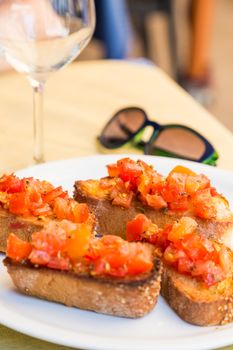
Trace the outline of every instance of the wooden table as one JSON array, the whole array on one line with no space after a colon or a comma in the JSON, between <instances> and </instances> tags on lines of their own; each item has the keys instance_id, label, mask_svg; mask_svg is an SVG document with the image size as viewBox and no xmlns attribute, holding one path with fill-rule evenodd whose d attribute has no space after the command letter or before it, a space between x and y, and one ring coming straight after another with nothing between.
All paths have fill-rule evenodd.
<instances>
[{"instance_id":1,"label":"wooden table","mask_svg":"<svg viewBox=\"0 0 233 350\"><path fill-rule=\"evenodd\" d=\"M146 109L150 117L155 119L162 123L171 122L183 123L192 127L209 138L220 154L219 166L228 169L233 169L233 138L231 133L211 115L199 105L160 70L151 66L141 66L131 63L98 61L100 62L82 63L74 64L52 76L48 82L45 91L44 125L45 129L45 156L47 160L67 158L93 154L97 153L96 142L96 137L104 124L113 114L113 112L124 106L138 105ZM30 86L24 76L13 72L3 74L0 78L0 143L1 151L0 172L18 169L32 163L32 94Z\"/></svg>"},{"instance_id":2,"label":"wooden table","mask_svg":"<svg viewBox=\"0 0 233 350\"><path fill-rule=\"evenodd\" d=\"M47 85L45 97L45 152L46 160L50 160L74 157L98 153L95 139L104 124L115 111L124 106L138 105L146 109L149 115L162 123L171 122L181 123L191 126L210 139L220 154L219 166L228 169L233 169L233 138L231 133L211 115L200 106L162 72L157 68L149 66L140 66L133 63L100 61L74 64L51 77ZM16 170L27 165L32 162L32 99L30 87L25 78L15 73L4 73L0 78L0 104L1 108L0 129L0 143L1 151L0 172ZM28 349L55 350L64 348L33 339L0 326L0 346L1 350L13 349L18 350Z\"/></svg>"}]
</instances>

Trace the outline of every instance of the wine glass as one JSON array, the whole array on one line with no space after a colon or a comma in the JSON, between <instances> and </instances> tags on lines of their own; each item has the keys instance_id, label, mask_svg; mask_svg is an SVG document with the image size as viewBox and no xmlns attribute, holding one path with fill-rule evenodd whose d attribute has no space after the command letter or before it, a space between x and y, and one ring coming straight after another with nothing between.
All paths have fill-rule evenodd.
<instances>
[{"instance_id":1,"label":"wine glass","mask_svg":"<svg viewBox=\"0 0 233 350\"><path fill-rule=\"evenodd\" d=\"M94 31L95 23L95 15L94 0L0 0L0 46L3 50L7 61L18 71L26 74L34 91L33 105L34 123L34 160L38 163L44 161L43 144L43 119L42 115L43 93L45 83L50 74L55 71L68 64L77 57L90 40Z\"/></svg>"}]
</instances>

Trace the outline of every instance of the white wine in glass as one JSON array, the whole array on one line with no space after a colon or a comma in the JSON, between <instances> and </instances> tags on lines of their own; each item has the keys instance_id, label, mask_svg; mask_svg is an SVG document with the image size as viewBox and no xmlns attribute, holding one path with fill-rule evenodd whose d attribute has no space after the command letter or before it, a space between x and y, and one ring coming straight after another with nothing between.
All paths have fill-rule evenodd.
<instances>
[{"instance_id":1,"label":"white wine in glass","mask_svg":"<svg viewBox=\"0 0 233 350\"><path fill-rule=\"evenodd\" d=\"M95 17L94 0L0 0L0 45L8 62L18 71L26 74L34 90L34 153L34 160L38 163L44 161L43 142L43 118L42 114L43 96L44 85L49 75L66 65L76 58L88 43L92 37L95 25Z\"/></svg>"}]
</instances>

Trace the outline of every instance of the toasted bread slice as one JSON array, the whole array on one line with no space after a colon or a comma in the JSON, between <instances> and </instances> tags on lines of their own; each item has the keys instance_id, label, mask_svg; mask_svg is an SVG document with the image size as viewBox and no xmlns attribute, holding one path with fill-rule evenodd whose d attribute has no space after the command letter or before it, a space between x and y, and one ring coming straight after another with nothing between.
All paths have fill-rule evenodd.
<instances>
[{"instance_id":1,"label":"toasted bread slice","mask_svg":"<svg viewBox=\"0 0 233 350\"><path fill-rule=\"evenodd\" d=\"M225 280L209 288L206 288L203 283L189 276L180 274L173 268L164 265L161 287L161 293L173 310L185 321L189 323L201 326L221 325L229 323L233 321L233 281L232 276L227 277Z\"/></svg>"},{"instance_id":2,"label":"toasted bread slice","mask_svg":"<svg viewBox=\"0 0 233 350\"><path fill-rule=\"evenodd\" d=\"M171 224L183 217L183 213L170 212L166 210L156 210L145 205L136 198L133 199L132 204L129 208L125 208L115 205L113 205L107 190L102 190L99 185L99 180L89 180L87 181L76 181L75 186L74 197L77 201L87 203L95 215L97 224L96 231L102 234L113 234L125 237L126 227L127 222L133 219L138 213L143 213L150 219L160 227L162 228L167 224ZM206 237L228 245L232 245L231 238L233 235L233 215L226 218L218 219L203 219L186 214L184 215L192 217L198 222L198 232ZM229 241L229 244L225 241Z\"/></svg>"},{"instance_id":3,"label":"toasted bread slice","mask_svg":"<svg viewBox=\"0 0 233 350\"><path fill-rule=\"evenodd\" d=\"M100 313L124 317L135 318L144 316L152 310L156 304L160 289L160 285L162 269L162 262L158 259L154 259L154 268L148 273L129 278L107 278L105 277L99 278L87 275L79 275L69 272L64 272L42 267L38 268L28 265L15 262L8 257L4 259L4 263L15 285L22 293L44 299L64 304L68 306L73 306L81 309L94 311Z\"/></svg>"},{"instance_id":4,"label":"toasted bread slice","mask_svg":"<svg viewBox=\"0 0 233 350\"><path fill-rule=\"evenodd\" d=\"M32 217L26 218L12 214L8 211L0 207L0 252L6 252L7 239L10 233L14 232L18 237L24 240L29 241L33 232L39 231L42 229L43 225L47 223L49 219L47 219L40 217Z\"/></svg>"}]
</instances>

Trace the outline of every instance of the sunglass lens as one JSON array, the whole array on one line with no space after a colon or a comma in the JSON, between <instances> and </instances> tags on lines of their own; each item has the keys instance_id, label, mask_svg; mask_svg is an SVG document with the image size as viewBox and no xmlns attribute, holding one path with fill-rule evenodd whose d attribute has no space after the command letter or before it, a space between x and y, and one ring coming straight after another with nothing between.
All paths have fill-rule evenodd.
<instances>
[{"instance_id":1,"label":"sunglass lens","mask_svg":"<svg viewBox=\"0 0 233 350\"><path fill-rule=\"evenodd\" d=\"M191 159L197 162L201 158L205 151L205 145L204 141L200 138L193 132L185 128L179 127L167 127L162 130L154 141L150 146L149 154L166 154L166 152L171 155L177 156L178 157Z\"/></svg>"},{"instance_id":2,"label":"sunglass lens","mask_svg":"<svg viewBox=\"0 0 233 350\"><path fill-rule=\"evenodd\" d=\"M144 111L138 108L128 108L118 112L114 116L106 126L102 132L100 137L100 141L105 147L110 148L116 148L121 146L130 140L135 134L141 128L144 123L146 116Z\"/></svg>"}]
</instances>

